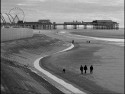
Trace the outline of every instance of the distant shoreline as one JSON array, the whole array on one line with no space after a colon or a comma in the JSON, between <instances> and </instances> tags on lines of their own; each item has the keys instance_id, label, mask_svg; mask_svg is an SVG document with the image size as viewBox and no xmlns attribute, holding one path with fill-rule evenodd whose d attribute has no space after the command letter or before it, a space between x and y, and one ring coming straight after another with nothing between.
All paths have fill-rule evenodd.
<instances>
[{"instance_id":1,"label":"distant shoreline","mask_svg":"<svg viewBox=\"0 0 125 94\"><path fill-rule=\"evenodd\" d=\"M100 30L86 29L75 29L77 30L73 29L69 29L67 30L63 30L62 31L66 31L71 33L72 34L80 35L92 37L106 38L111 38L124 39L124 30L123 29L121 30ZM60 31L62 30L60 30L58 30Z\"/></svg>"}]
</instances>

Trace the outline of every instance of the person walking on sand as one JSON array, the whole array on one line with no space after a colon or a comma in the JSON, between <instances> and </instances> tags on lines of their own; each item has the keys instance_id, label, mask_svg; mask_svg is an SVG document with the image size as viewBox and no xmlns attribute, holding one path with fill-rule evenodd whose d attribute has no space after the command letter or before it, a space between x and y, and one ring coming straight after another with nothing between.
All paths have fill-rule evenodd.
<instances>
[{"instance_id":1,"label":"person walking on sand","mask_svg":"<svg viewBox=\"0 0 125 94\"><path fill-rule=\"evenodd\" d=\"M80 69L82 75L83 73L83 66L81 64Z\"/></svg>"},{"instance_id":2,"label":"person walking on sand","mask_svg":"<svg viewBox=\"0 0 125 94\"><path fill-rule=\"evenodd\" d=\"M90 68L90 72L92 75L93 71L93 66L91 64Z\"/></svg>"},{"instance_id":3,"label":"person walking on sand","mask_svg":"<svg viewBox=\"0 0 125 94\"><path fill-rule=\"evenodd\" d=\"M63 69L63 73L65 73L65 71L67 70Z\"/></svg>"},{"instance_id":4,"label":"person walking on sand","mask_svg":"<svg viewBox=\"0 0 125 94\"><path fill-rule=\"evenodd\" d=\"M87 68L86 64L84 67L85 73L86 75Z\"/></svg>"},{"instance_id":5,"label":"person walking on sand","mask_svg":"<svg viewBox=\"0 0 125 94\"><path fill-rule=\"evenodd\" d=\"M74 40L72 40L72 44L74 44Z\"/></svg>"}]
</instances>

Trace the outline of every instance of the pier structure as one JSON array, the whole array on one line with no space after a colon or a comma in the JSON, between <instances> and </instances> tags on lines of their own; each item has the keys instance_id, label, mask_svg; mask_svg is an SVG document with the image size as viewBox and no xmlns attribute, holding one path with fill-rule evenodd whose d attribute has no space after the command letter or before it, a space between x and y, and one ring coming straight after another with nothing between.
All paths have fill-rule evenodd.
<instances>
[{"instance_id":1,"label":"pier structure","mask_svg":"<svg viewBox=\"0 0 125 94\"><path fill-rule=\"evenodd\" d=\"M71 25L72 27L72 29L77 29L80 27L78 26L83 26L83 29L87 29L88 27L86 26L91 26L93 30L94 29L119 29L119 24L116 22L111 21L113 20L95 20L92 22L82 22L84 21L80 22L76 21L70 22L58 23L54 22L53 26L54 28L52 29L57 29L57 26L62 25L63 25L64 30L65 29L68 29L68 27L66 26Z\"/></svg>"},{"instance_id":2,"label":"pier structure","mask_svg":"<svg viewBox=\"0 0 125 94\"><path fill-rule=\"evenodd\" d=\"M34 29L41 29L45 30L54 29L58 29L58 26L62 26L64 30L65 29L68 29L68 26L71 26L70 30L71 29L79 29L79 27L83 27L83 29L89 29L87 28L91 27L91 29L98 29L96 30L101 29L119 29L119 23L115 22L111 20L95 20L91 22L86 22L82 21L80 22L76 21L70 22L59 23L53 22L54 23L50 22L50 20L44 19L45 20L40 20L37 22L24 22L18 21L17 25L16 23L17 27L31 28Z\"/></svg>"}]
</instances>

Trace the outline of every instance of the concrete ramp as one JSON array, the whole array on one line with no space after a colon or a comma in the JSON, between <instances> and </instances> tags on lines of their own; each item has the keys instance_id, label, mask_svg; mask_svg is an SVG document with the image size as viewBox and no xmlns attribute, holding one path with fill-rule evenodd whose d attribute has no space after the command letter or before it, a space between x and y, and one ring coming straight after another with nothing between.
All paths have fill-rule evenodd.
<instances>
[{"instance_id":1,"label":"concrete ramp","mask_svg":"<svg viewBox=\"0 0 125 94\"><path fill-rule=\"evenodd\" d=\"M1 42L6 41L18 39L30 37L34 36L33 35L33 30L32 29L24 28L1 28Z\"/></svg>"}]
</instances>

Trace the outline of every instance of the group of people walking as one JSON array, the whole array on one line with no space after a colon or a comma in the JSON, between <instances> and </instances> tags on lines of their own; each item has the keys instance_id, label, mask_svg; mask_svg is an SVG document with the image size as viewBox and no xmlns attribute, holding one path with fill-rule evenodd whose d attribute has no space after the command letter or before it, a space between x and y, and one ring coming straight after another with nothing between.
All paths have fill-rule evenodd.
<instances>
[{"instance_id":1,"label":"group of people walking","mask_svg":"<svg viewBox=\"0 0 125 94\"><path fill-rule=\"evenodd\" d=\"M81 74L83 74L83 69L85 72L84 71L85 75L88 69L86 64L83 68L82 64L80 67ZM90 68L90 72L92 75L93 71L93 65L91 65Z\"/></svg>"},{"instance_id":2,"label":"group of people walking","mask_svg":"<svg viewBox=\"0 0 125 94\"><path fill-rule=\"evenodd\" d=\"M86 74L88 69L86 64L83 68L82 64L80 67L81 74L83 74L83 69L85 72L84 73ZM92 75L93 71L93 65L91 65L90 68L90 72ZM63 69L63 73L65 73L65 71L67 70Z\"/></svg>"}]
</instances>

